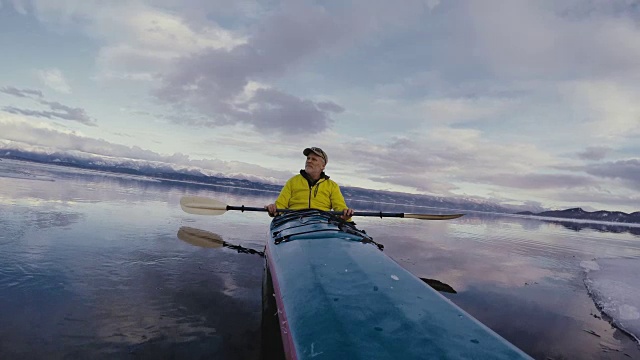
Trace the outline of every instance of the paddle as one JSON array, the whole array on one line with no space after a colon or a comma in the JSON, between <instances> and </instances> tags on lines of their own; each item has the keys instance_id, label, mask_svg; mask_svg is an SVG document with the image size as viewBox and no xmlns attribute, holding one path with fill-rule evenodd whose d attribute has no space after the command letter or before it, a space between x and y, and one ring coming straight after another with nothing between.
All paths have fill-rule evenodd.
<instances>
[{"instance_id":1,"label":"paddle","mask_svg":"<svg viewBox=\"0 0 640 360\"><path fill-rule=\"evenodd\" d=\"M199 229L190 227L182 226L177 233L177 237L181 240L186 242L192 245L205 248L219 248L225 246L226 242L218 235L214 233Z\"/></svg>"},{"instance_id":2,"label":"paddle","mask_svg":"<svg viewBox=\"0 0 640 360\"><path fill-rule=\"evenodd\" d=\"M445 292L455 294L457 294L457 290L456 292L451 286L436 279L420 278L420 279L434 289L441 292Z\"/></svg>"},{"instance_id":3,"label":"paddle","mask_svg":"<svg viewBox=\"0 0 640 360\"><path fill-rule=\"evenodd\" d=\"M258 207L232 206L223 203L214 199L192 196L183 196L180 201L181 206L184 211L191 214L204 215L221 215L230 210L261 212L266 212L267 209ZM436 214L419 214L401 213L377 212L372 212L356 211L352 216L377 217L389 217L410 218L424 220L446 220L459 218L465 214L446 214L442 215ZM277 209L277 212L283 213L293 211L288 209ZM335 215L342 215L342 212L336 211L330 211Z\"/></svg>"},{"instance_id":4,"label":"paddle","mask_svg":"<svg viewBox=\"0 0 640 360\"><path fill-rule=\"evenodd\" d=\"M183 226L178 230L177 236L179 239L192 245L204 248L214 248L227 247L237 251L239 253L247 253L261 255L259 256L264 256L264 252L244 247L243 246L230 244L226 242L218 235L214 233L200 229Z\"/></svg>"}]
</instances>

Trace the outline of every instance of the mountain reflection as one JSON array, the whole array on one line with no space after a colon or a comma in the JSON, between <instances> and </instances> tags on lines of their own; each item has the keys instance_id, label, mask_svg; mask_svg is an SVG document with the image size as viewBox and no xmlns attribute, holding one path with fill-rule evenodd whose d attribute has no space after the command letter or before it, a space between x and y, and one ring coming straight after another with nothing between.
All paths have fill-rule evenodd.
<instances>
[{"instance_id":1,"label":"mountain reflection","mask_svg":"<svg viewBox=\"0 0 640 360\"><path fill-rule=\"evenodd\" d=\"M596 223L587 223L568 221L546 220L542 221L553 224L559 225L567 229L578 232L584 230L591 230L604 233L614 233L619 234L624 233L628 233L632 234L636 236L640 236L640 227L627 226L623 225L604 224Z\"/></svg>"}]
</instances>

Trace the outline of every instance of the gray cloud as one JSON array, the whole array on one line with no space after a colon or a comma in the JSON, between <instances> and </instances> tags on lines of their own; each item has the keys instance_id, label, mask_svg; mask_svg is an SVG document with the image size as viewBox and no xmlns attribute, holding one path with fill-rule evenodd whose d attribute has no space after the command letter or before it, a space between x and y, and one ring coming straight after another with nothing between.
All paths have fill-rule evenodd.
<instances>
[{"instance_id":1,"label":"gray cloud","mask_svg":"<svg viewBox=\"0 0 640 360\"><path fill-rule=\"evenodd\" d=\"M47 107L50 110L37 110L20 108L13 106L5 106L0 109L8 113L36 117L51 119L59 119L79 122L88 126L97 126L96 121L89 116L84 109L71 107L58 102L45 100L43 94L40 90L28 89L22 89L8 86L0 88L0 92L22 98L27 98Z\"/></svg>"},{"instance_id":2,"label":"gray cloud","mask_svg":"<svg viewBox=\"0 0 640 360\"><path fill-rule=\"evenodd\" d=\"M280 129L285 129L287 133L321 132L330 126L332 120L330 117L331 113L341 112L345 109L334 103L328 102L317 103L309 100L301 99L295 96L271 89L259 89L249 105L255 108L251 113L249 122L253 123L259 130L267 130L272 127Z\"/></svg>"},{"instance_id":3,"label":"gray cloud","mask_svg":"<svg viewBox=\"0 0 640 360\"><path fill-rule=\"evenodd\" d=\"M589 174L603 178L618 179L622 180L629 186L634 189L640 189L640 159L631 159L629 160L625 160L589 165L585 167L585 171Z\"/></svg>"},{"instance_id":4,"label":"gray cloud","mask_svg":"<svg viewBox=\"0 0 640 360\"><path fill-rule=\"evenodd\" d=\"M603 146L591 146L578 153L578 158L585 160L601 160L605 158L613 149L609 147Z\"/></svg>"},{"instance_id":5,"label":"gray cloud","mask_svg":"<svg viewBox=\"0 0 640 360\"><path fill-rule=\"evenodd\" d=\"M5 87L0 88L0 92L18 97L24 98L27 97L31 98L35 96L36 97L42 98L43 97L43 93L39 90L29 89L21 89L9 86L5 86Z\"/></svg>"},{"instance_id":6,"label":"gray cloud","mask_svg":"<svg viewBox=\"0 0 640 360\"><path fill-rule=\"evenodd\" d=\"M324 111L337 113L341 113L345 111L343 107L336 104L332 102L326 101L328 102L320 102L316 103L317 108Z\"/></svg>"},{"instance_id":7,"label":"gray cloud","mask_svg":"<svg viewBox=\"0 0 640 360\"><path fill-rule=\"evenodd\" d=\"M77 121L86 125L92 126L96 126L95 121L89 117L84 109L80 108L75 108L64 105L58 102L46 101L40 101L41 104L49 106L52 110L57 111L56 116L63 119Z\"/></svg>"},{"instance_id":8,"label":"gray cloud","mask_svg":"<svg viewBox=\"0 0 640 360\"><path fill-rule=\"evenodd\" d=\"M312 56L328 56L334 49L343 48L361 36L371 36L370 31L389 30L389 25L405 26L407 17L417 18L417 14L429 10L421 1L412 1L401 7L356 2L355 5L332 9L305 2L284 2L281 8L271 12L260 22L250 29L251 33L246 44L240 45L228 51L223 49L209 49L183 58L176 62L172 71L163 75L163 84L155 94L160 100L181 106L190 106L209 116L211 125L225 125L239 122L249 124L261 130L287 132L300 132L310 130L320 132L329 128L332 123L332 115L344 111L343 107L330 101L315 101L288 94L284 90L273 88L261 89L242 102L236 101L251 81L265 82L282 75Z\"/></svg>"},{"instance_id":9,"label":"gray cloud","mask_svg":"<svg viewBox=\"0 0 640 360\"><path fill-rule=\"evenodd\" d=\"M332 39L340 37L340 30L343 26L335 24L331 17L320 8L303 5L298 11L287 9L267 19L245 45L238 46L229 51L218 49L212 49L181 59L172 73L165 75L163 87L155 93L162 100L183 105L189 105L211 116L211 124L223 125L239 122L250 124L262 130L273 130L301 132L311 124L314 131L322 131L328 128L331 122L331 113L343 110L339 105L329 102L316 102L290 95L276 89L259 89L246 101L238 102L234 99L241 95L250 81L281 74L288 68L304 57L327 45Z\"/></svg>"},{"instance_id":10,"label":"gray cloud","mask_svg":"<svg viewBox=\"0 0 640 360\"><path fill-rule=\"evenodd\" d=\"M35 117L39 117L51 119L55 119L56 118L65 120L76 121L88 126L97 126L94 120L89 117L84 109L78 108L73 108L54 102L42 101L41 103L49 106L54 111L47 111L24 109L16 108L18 107L8 106L2 107L2 110L9 113Z\"/></svg>"}]
</instances>

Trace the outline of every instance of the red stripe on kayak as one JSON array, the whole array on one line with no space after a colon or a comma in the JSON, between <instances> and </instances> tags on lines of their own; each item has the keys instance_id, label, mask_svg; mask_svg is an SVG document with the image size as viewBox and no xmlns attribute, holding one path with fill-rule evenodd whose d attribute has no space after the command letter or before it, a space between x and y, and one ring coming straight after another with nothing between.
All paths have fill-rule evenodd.
<instances>
[{"instance_id":1,"label":"red stripe on kayak","mask_svg":"<svg viewBox=\"0 0 640 360\"><path fill-rule=\"evenodd\" d=\"M268 262L272 280L278 312L278 316L282 341L286 359L291 360L297 360L297 352L295 348L291 334L287 317L283 302L278 279L271 271L275 265L269 250L269 246L267 246L265 250L265 255Z\"/></svg>"}]
</instances>

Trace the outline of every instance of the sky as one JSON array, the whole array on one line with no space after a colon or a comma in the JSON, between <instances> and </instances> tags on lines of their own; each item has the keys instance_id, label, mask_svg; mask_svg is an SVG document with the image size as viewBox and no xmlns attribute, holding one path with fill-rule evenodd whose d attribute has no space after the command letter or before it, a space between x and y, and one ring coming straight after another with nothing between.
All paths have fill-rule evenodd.
<instances>
[{"instance_id":1,"label":"sky","mask_svg":"<svg viewBox=\"0 0 640 360\"><path fill-rule=\"evenodd\" d=\"M186 167L202 168L214 174L251 177L282 184L304 166L303 148L315 145L324 149L330 158L325 173L344 186L473 199L533 208L640 211L640 1L632 0L485 0L400 0L253 1L237 0L0 0L0 149L15 148L37 151L62 151L165 162Z\"/></svg>"}]
</instances>

